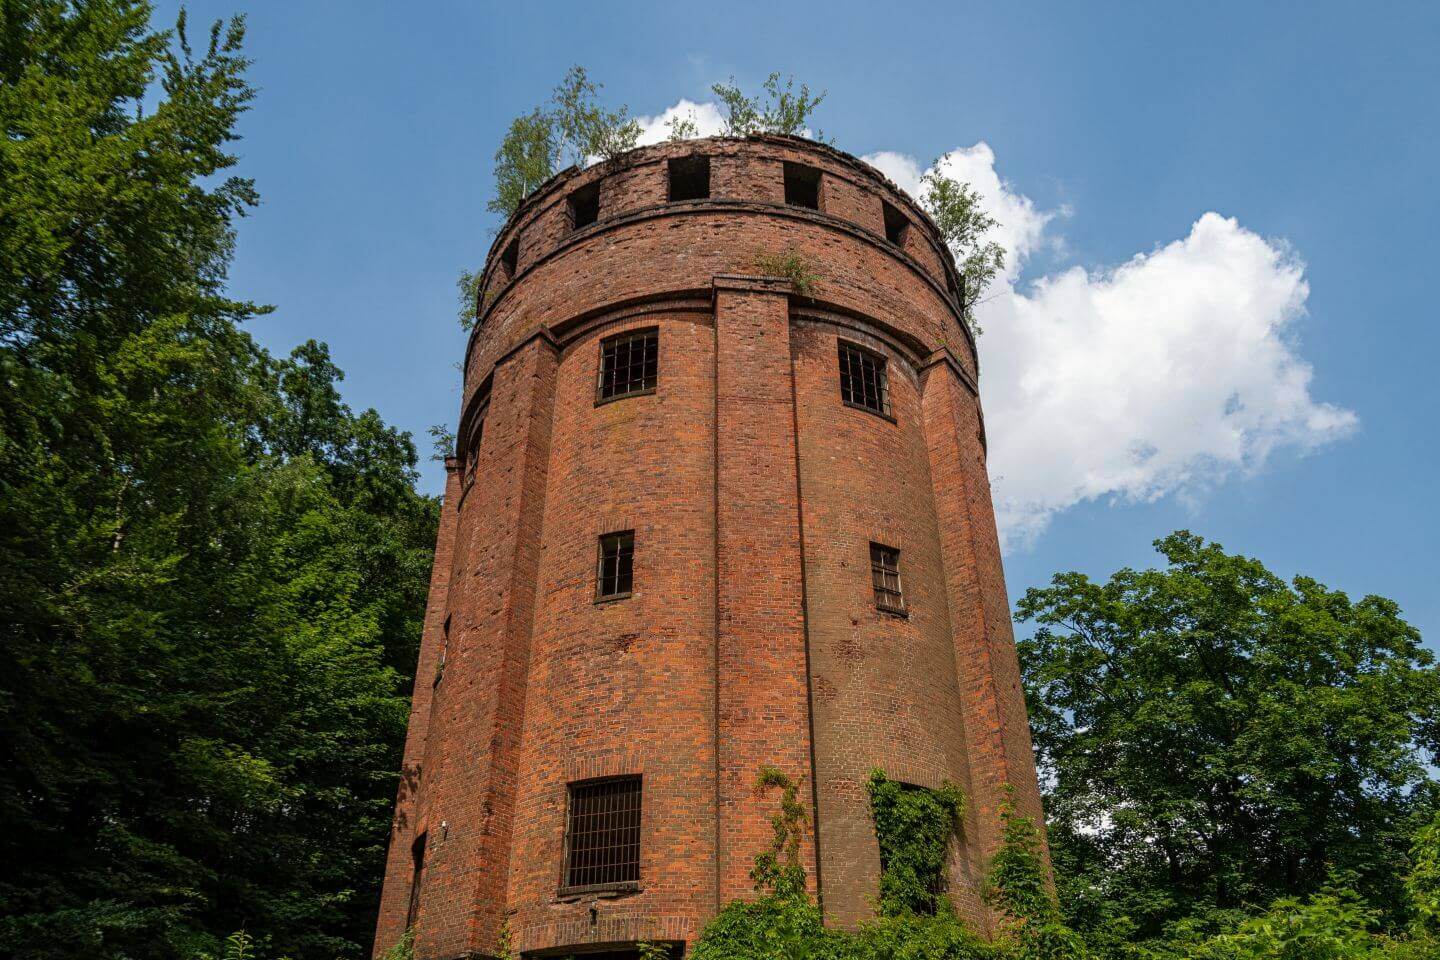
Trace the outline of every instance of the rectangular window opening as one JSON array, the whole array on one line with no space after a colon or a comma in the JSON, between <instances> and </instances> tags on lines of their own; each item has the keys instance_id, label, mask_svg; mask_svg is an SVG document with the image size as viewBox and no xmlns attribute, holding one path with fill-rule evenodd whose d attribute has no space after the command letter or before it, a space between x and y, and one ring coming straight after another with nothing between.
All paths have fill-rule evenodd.
<instances>
[{"instance_id":1,"label":"rectangular window opening","mask_svg":"<svg viewBox=\"0 0 1440 960\"><path fill-rule=\"evenodd\" d=\"M505 248L501 255L501 262L507 278L514 278L518 265L518 250L519 238L517 234Z\"/></svg>"},{"instance_id":2,"label":"rectangular window opening","mask_svg":"<svg viewBox=\"0 0 1440 960\"><path fill-rule=\"evenodd\" d=\"M876 605L881 610L899 613L905 612L901 583L899 562L900 553L898 549L872 542L870 548L873 587Z\"/></svg>"},{"instance_id":3,"label":"rectangular window opening","mask_svg":"<svg viewBox=\"0 0 1440 960\"><path fill-rule=\"evenodd\" d=\"M669 200L673 202L706 199L710 198L710 167L709 158L704 156L691 156L671 159L668 164Z\"/></svg>"},{"instance_id":4,"label":"rectangular window opening","mask_svg":"<svg viewBox=\"0 0 1440 960\"><path fill-rule=\"evenodd\" d=\"M597 403L637 395L652 393L656 390L658 375L658 328L649 328L644 330L631 331L602 340Z\"/></svg>"},{"instance_id":5,"label":"rectangular window opening","mask_svg":"<svg viewBox=\"0 0 1440 960\"><path fill-rule=\"evenodd\" d=\"M890 413L886 364L885 358L859 347L842 341L839 346L839 364L841 395L844 403L888 417Z\"/></svg>"},{"instance_id":6,"label":"rectangular window opening","mask_svg":"<svg viewBox=\"0 0 1440 960\"><path fill-rule=\"evenodd\" d=\"M882 201L884 223L887 240L898 246L903 246L909 222L905 216L899 209L887 202Z\"/></svg>"},{"instance_id":7,"label":"rectangular window opening","mask_svg":"<svg viewBox=\"0 0 1440 960\"><path fill-rule=\"evenodd\" d=\"M423 877L427 834L423 833L412 844L412 875L409 901L407 908L406 929L412 928L418 918Z\"/></svg>"},{"instance_id":8,"label":"rectangular window opening","mask_svg":"<svg viewBox=\"0 0 1440 960\"><path fill-rule=\"evenodd\" d=\"M634 531L621 531L600 536L597 569L597 599L617 599L631 595L633 588Z\"/></svg>"},{"instance_id":9,"label":"rectangular window opening","mask_svg":"<svg viewBox=\"0 0 1440 960\"><path fill-rule=\"evenodd\" d=\"M818 210L820 205L821 172L816 168L797 163L784 162L784 191L786 204Z\"/></svg>"},{"instance_id":10,"label":"rectangular window opening","mask_svg":"<svg viewBox=\"0 0 1440 960\"><path fill-rule=\"evenodd\" d=\"M599 212L599 180L572 192L568 198L568 203L572 230L577 230L597 221Z\"/></svg>"},{"instance_id":11,"label":"rectangular window opening","mask_svg":"<svg viewBox=\"0 0 1440 960\"><path fill-rule=\"evenodd\" d=\"M640 876L641 776L630 776L569 784L565 876L564 887L581 888L635 886Z\"/></svg>"}]
</instances>

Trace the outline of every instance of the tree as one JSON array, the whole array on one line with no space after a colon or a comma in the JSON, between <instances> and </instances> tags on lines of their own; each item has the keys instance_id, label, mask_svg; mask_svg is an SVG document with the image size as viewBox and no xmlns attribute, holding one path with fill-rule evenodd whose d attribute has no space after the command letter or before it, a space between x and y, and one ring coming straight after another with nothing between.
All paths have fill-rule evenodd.
<instances>
[{"instance_id":1,"label":"tree","mask_svg":"<svg viewBox=\"0 0 1440 960\"><path fill-rule=\"evenodd\" d=\"M1392 928L1404 921L1403 868L1416 820L1435 808L1436 788L1428 766L1436 757L1440 678L1432 655L1392 601L1372 595L1356 601L1303 575L1287 584L1259 563L1181 531L1155 543L1168 562L1163 570L1121 570L1103 584L1078 573L1058 574L1049 587L1029 590L1019 605L1019 619L1039 626L1020 649L1038 759L1047 788L1049 835L1068 913L1090 929L1119 917L1138 925L1136 937L1153 937L1178 923L1221 925L1246 910L1319 892L1336 869L1350 875L1363 903Z\"/></svg>"},{"instance_id":2,"label":"tree","mask_svg":"<svg viewBox=\"0 0 1440 960\"><path fill-rule=\"evenodd\" d=\"M967 184L940 174L938 161L923 177L921 203L936 225L944 241L957 258L963 279L962 318L971 331L977 336L982 332L973 313L983 293L1005 266L1005 250L998 242L985 240L985 235L999 223L981 209L978 194Z\"/></svg>"},{"instance_id":3,"label":"tree","mask_svg":"<svg viewBox=\"0 0 1440 960\"><path fill-rule=\"evenodd\" d=\"M220 953L236 929L304 958L358 956L370 936L406 713L404 678L414 669L437 506L415 492L414 444L371 411L352 414L335 389L341 375L322 344L307 343L285 360L261 352L238 325L266 309L226 295L234 220L258 199L250 181L230 175L236 124L254 96L245 79L243 20L216 24L199 50L190 48L183 16L174 32L151 31L149 5L125 0L17 0L4 5L0 33L0 383L0 628L7 659L0 687L0 954L20 958L168 958Z\"/></svg>"},{"instance_id":4,"label":"tree","mask_svg":"<svg viewBox=\"0 0 1440 960\"><path fill-rule=\"evenodd\" d=\"M804 135L813 112L826 97L824 90L817 96L812 97L806 84L802 83L798 94L794 92L794 77L786 78L784 88L780 86L780 73L771 73L764 82L765 99L745 96L731 77L729 84L714 84L711 89L727 108L723 136L742 137L759 134ZM816 132L815 139L826 142L822 133Z\"/></svg>"},{"instance_id":5,"label":"tree","mask_svg":"<svg viewBox=\"0 0 1440 960\"><path fill-rule=\"evenodd\" d=\"M610 112L600 106L597 99L602 86L591 81L584 67L572 66L553 93L548 107L539 107L513 120L495 155L495 195L486 208L508 218L528 195L558 172L561 159L567 156L572 164L583 165L599 160L610 160L635 147L641 131L639 123L629 117L627 105Z\"/></svg>"},{"instance_id":6,"label":"tree","mask_svg":"<svg viewBox=\"0 0 1440 960\"><path fill-rule=\"evenodd\" d=\"M552 115L538 108L513 120L495 155L495 195L487 205L487 209L508 218L528 195L555 174L561 155L561 147Z\"/></svg>"}]
</instances>

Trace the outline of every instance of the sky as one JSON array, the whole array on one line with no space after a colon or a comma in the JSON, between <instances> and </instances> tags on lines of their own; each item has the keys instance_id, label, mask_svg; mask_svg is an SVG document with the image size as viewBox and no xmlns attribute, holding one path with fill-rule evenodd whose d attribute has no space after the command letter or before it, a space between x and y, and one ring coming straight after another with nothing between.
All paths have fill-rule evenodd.
<instances>
[{"instance_id":1,"label":"sky","mask_svg":"<svg viewBox=\"0 0 1440 960\"><path fill-rule=\"evenodd\" d=\"M494 151L511 118L543 102L571 64L585 65L611 107L626 103L653 137L676 110L714 123L712 84L732 79L749 91L775 70L827 92L815 123L838 147L868 159L908 189L934 164L973 184L996 219L1011 262L981 308L981 385L1011 601L1065 569L1103 578L1121 566L1154 566L1153 540L1181 527L1261 560L1284 577L1304 573L1356 598L1373 592L1395 599L1433 647L1440 646L1440 425L1440 322L1434 302L1434 225L1440 221L1440 3L725 3L433 3L204 0L187 4L193 26L244 11L258 99L241 124L239 173L255 178L263 204L240 224L232 291L278 308L249 326L262 345L279 354L312 337L329 343L352 408L373 407L428 449L427 426L457 420L464 335L455 321L455 276L482 263L499 221L487 211ZM438 494L443 472L427 461L422 486ZM157 21L171 22L177 5L158 3Z\"/></svg>"}]
</instances>

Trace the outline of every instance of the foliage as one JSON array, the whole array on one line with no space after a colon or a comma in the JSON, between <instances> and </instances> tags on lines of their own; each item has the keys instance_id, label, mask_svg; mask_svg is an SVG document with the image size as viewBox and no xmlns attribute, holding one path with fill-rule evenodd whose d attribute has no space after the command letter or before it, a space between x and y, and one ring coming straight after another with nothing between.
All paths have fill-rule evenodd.
<instances>
[{"instance_id":1,"label":"foliage","mask_svg":"<svg viewBox=\"0 0 1440 960\"><path fill-rule=\"evenodd\" d=\"M528 113L513 119L494 157L495 196L488 202L487 209L508 218L526 197L555 174L562 154L562 146L553 115L538 107Z\"/></svg>"},{"instance_id":2,"label":"foliage","mask_svg":"<svg viewBox=\"0 0 1440 960\"><path fill-rule=\"evenodd\" d=\"M585 68L577 65L571 68L555 91L553 97L555 127L574 164L585 164L595 159L610 160L635 147L641 131L638 122L628 117L628 107L623 105L616 111L607 111L598 105L596 98L602 86L589 81Z\"/></svg>"},{"instance_id":3,"label":"foliage","mask_svg":"<svg viewBox=\"0 0 1440 960\"><path fill-rule=\"evenodd\" d=\"M1305 899L1286 897L1276 901L1265 911L1241 921L1232 929L1207 937L1187 938L1182 931L1172 942L1153 945L1145 953L1146 960L1418 960L1440 956L1440 943L1426 938L1391 937L1373 932L1379 916L1345 885L1333 885Z\"/></svg>"},{"instance_id":4,"label":"foliage","mask_svg":"<svg viewBox=\"0 0 1440 960\"><path fill-rule=\"evenodd\" d=\"M999 223L982 209L978 194L967 184L945 176L939 172L938 161L922 179L923 192L919 201L935 223L943 239L957 259L963 282L961 310L964 321L977 337L981 332L974 313L981 296L993 280L1005 267L1005 250L998 242L985 240L985 236Z\"/></svg>"},{"instance_id":5,"label":"foliage","mask_svg":"<svg viewBox=\"0 0 1440 960\"><path fill-rule=\"evenodd\" d=\"M800 852L807 815L803 806L798 799L798 783L776 768L763 766L756 783L757 794L771 787L779 788L782 792L780 807L771 819L774 835L771 847L757 856L751 874L756 890L785 899L804 895L806 875L800 860Z\"/></svg>"},{"instance_id":6,"label":"foliage","mask_svg":"<svg viewBox=\"0 0 1440 960\"><path fill-rule=\"evenodd\" d=\"M820 278L810 263L803 255L792 249L777 253L770 253L763 251L756 251L753 258L753 266L762 276L782 278L789 281L798 294L808 297L813 297L815 286Z\"/></svg>"},{"instance_id":7,"label":"foliage","mask_svg":"<svg viewBox=\"0 0 1440 960\"><path fill-rule=\"evenodd\" d=\"M598 105L597 98L602 86L589 80L585 67L572 66L555 90L548 105L513 119L495 155L495 194L486 208L508 218L528 195L557 173L563 157L577 165L600 160L610 160L635 146L641 131L638 122L628 116L628 106L610 112ZM468 275L462 275L462 286Z\"/></svg>"},{"instance_id":8,"label":"foliage","mask_svg":"<svg viewBox=\"0 0 1440 960\"><path fill-rule=\"evenodd\" d=\"M380 960L414 960L415 931L412 927L404 931L399 940L380 956Z\"/></svg>"},{"instance_id":9,"label":"foliage","mask_svg":"<svg viewBox=\"0 0 1440 960\"><path fill-rule=\"evenodd\" d=\"M1434 809L1436 786L1427 767L1436 757L1440 680L1433 658L1392 601L1372 595L1355 602L1303 575L1288 584L1259 564L1183 531L1156 542L1169 567L1161 570L1121 570L1103 584L1076 573L1058 574L1048 588L1030 590L1019 604L1019 616L1040 626L1020 648L1037 753L1048 790L1049 835L1068 917L1087 931L1131 923L1130 939L1152 939L1181 924L1216 931L1272 901L1316 894L1336 869L1352 875L1364 909L1376 911L1383 926L1397 930L1409 915L1402 874L1416 819Z\"/></svg>"},{"instance_id":10,"label":"foliage","mask_svg":"<svg viewBox=\"0 0 1440 960\"><path fill-rule=\"evenodd\" d=\"M908 914L933 915L948 905L946 867L951 841L963 813L964 801L958 788L947 782L938 789L917 788L888 779L881 769L871 772L867 787L881 859L879 911L884 917Z\"/></svg>"},{"instance_id":11,"label":"foliage","mask_svg":"<svg viewBox=\"0 0 1440 960\"><path fill-rule=\"evenodd\" d=\"M745 96L731 76L729 84L714 84L711 89L721 100L726 110L725 125L722 131L724 136L741 137L759 134L805 135L810 117L827 95L823 90L818 96L811 97L808 85L802 83L798 94L794 92L794 77L785 78L784 88L780 86L781 74L772 72L764 82L765 99ZM815 140L827 143L822 133L816 132Z\"/></svg>"},{"instance_id":12,"label":"foliage","mask_svg":"<svg viewBox=\"0 0 1440 960\"><path fill-rule=\"evenodd\" d=\"M191 49L182 17L175 32L152 32L147 4L122 0L15 0L0 19L0 120L0 416L0 623L7 657L0 698L0 954L20 958L173 958L280 942L301 958L358 956L370 937L406 714L404 675L414 668L437 506L414 492L415 447L372 412L351 413L335 388L340 375L322 344L307 343L284 360L263 353L237 325L264 309L225 295L234 219L257 201L250 181L229 175L236 122L253 97L244 77L243 21L214 25L205 45ZM225 934L245 928L243 945Z\"/></svg>"},{"instance_id":13,"label":"foliage","mask_svg":"<svg viewBox=\"0 0 1440 960\"><path fill-rule=\"evenodd\" d=\"M1440 936L1440 811L1416 833L1410 852L1411 869L1406 879L1406 890L1414 910L1415 921L1418 928Z\"/></svg>"},{"instance_id":14,"label":"foliage","mask_svg":"<svg viewBox=\"0 0 1440 960\"><path fill-rule=\"evenodd\" d=\"M693 112L686 116L677 115L670 118L666 123L668 131L667 140L673 142L696 138L699 134L698 122Z\"/></svg>"}]
</instances>

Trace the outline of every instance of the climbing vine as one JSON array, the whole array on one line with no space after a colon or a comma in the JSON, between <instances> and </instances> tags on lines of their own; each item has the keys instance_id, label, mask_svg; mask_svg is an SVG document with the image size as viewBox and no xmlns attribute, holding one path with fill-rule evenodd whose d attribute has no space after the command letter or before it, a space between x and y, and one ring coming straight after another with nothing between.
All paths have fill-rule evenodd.
<instances>
[{"instance_id":1,"label":"climbing vine","mask_svg":"<svg viewBox=\"0 0 1440 960\"><path fill-rule=\"evenodd\" d=\"M951 839L963 815L964 801L960 790L948 781L937 789L914 787L889 778L877 768L871 774L867 785L882 867L878 907L882 916L896 916L909 914L932 915L948 908L946 865Z\"/></svg>"}]
</instances>

